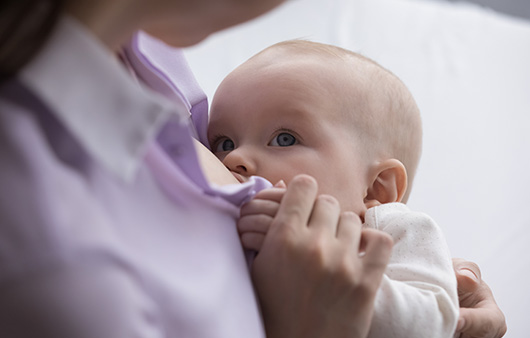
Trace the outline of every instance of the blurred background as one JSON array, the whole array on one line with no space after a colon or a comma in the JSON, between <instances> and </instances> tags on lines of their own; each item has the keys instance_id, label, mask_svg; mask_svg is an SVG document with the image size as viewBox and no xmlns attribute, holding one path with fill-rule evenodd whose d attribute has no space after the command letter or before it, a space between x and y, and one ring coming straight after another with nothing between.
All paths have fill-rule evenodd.
<instances>
[{"instance_id":1,"label":"blurred background","mask_svg":"<svg viewBox=\"0 0 530 338\"><path fill-rule=\"evenodd\" d=\"M430 214L444 230L453 255L477 262L507 318L509 338L530 338L527 316L530 312L530 293L528 286L530 275L530 126L530 0L476 0L472 2L440 0L292 0L270 13L258 19L214 35L199 45L185 51L190 65L210 99L224 76L252 55L271 44L284 40L301 38L338 45L366 55L392 71L404 81L415 97L422 112L424 128L424 151L409 203L410 207Z\"/></svg>"},{"instance_id":2,"label":"blurred background","mask_svg":"<svg viewBox=\"0 0 530 338\"><path fill-rule=\"evenodd\" d=\"M469 0L469 2L475 3L483 6L486 8L490 8L497 11L507 14L526 19L530 19L530 0ZM454 2L461 1L463 0L439 0L442 1L449 1Z\"/></svg>"}]
</instances>

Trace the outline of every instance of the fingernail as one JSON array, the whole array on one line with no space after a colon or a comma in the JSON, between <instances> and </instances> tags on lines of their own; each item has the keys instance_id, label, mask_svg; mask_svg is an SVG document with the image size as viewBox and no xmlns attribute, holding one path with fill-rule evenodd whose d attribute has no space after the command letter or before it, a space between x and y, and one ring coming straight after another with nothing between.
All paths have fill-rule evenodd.
<instances>
[{"instance_id":1,"label":"fingernail","mask_svg":"<svg viewBox=\"0 0 530 338\"><path fill-rule=\"evenodd\" d=\"M457 324L456 331L459 332L464 328L465 323L465 319L463 317L459 317Z\"/></svg>"},{"instance_id":2,"label":"fingernail","mask_svg":"<svg viewBox=\"0 0 530 338\"><path fill-rule=\"evenodd\" d=\"M480 280L479 279L477 275L471 270L466 268L462 268L458 270L461 275L464 275L476 281Z\"/></svg>"},{"instance_id":3,"label":"fingernail","mask_svg":"<svg viewBox=\"0 0 530 338\"><path fill-rule=\"evenodd\" d=\"M278 181L274 186L275 187L285 187L286 185L284 181L282 180Z\"/></svg>"}]
</instances>

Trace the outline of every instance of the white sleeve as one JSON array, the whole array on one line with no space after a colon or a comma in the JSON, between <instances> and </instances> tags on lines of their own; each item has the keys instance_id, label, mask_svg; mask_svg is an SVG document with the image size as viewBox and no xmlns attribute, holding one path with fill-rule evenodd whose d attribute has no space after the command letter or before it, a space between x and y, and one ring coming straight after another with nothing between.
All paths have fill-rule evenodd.
<instances>
[{"instance_id":1,"label":"white sleeve","mask_svg":"<svg viewBox=\"0 0 530 338\"><path fill-rule=\"evenodd\" d=\"M441 229L437 225L430 217L422 213L412 212L403 204L394 203L370 209L365 218L367 225L389 233L395 241L391 258L376 297L374 315L369 338L379 337L453 337L458 318L459 309L455 275L453 270L451 257Z\"/></svg>"}]
</instances>

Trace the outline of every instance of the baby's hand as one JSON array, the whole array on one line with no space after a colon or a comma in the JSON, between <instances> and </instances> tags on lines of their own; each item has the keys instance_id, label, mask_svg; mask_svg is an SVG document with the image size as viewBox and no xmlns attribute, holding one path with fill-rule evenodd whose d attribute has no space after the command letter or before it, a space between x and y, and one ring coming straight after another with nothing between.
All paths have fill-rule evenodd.
<instances>
[{"instance_id":1,"label":"baby's hand","mask_svg":"<svg viewBox=\"0 0 530 338\"><path fill-rule=\"evenodd\" d=\"M300 175L293 178L281 199L281 205L277 207L278 199L270 198L275 204L267 204L266 210L277 214L272 220L263 222L267 232L255 247L260 250L251 267L252 278L261 307L267 337L311 338L332 337L367 337L373 313L375 297L389 259L392 247L392 239L388 234L372 229L363 230L360 218L352 212L341 212L339 202L330 195L318 195L318 186L315 179L306 175ZM358 255L362 250L365 255ZM277 191L272 194L278 197ZM257 229L258 234L263 229Z\"/></svg>"},{"instance_id":2,"label":"baby's hand","mask_svg":"<svg viewBox=\"0 0 530 338\"><path fill-rule=\"evenodd\" d=\"M266 234L279 208L281 200L286 190L286 186L284 182L280 181L272 188L261 191L249 202L242 206L240 213L240 218L237 223L238 232L239 232L242 244L245 249L260 251Z\"/></svg>"}]
</instances>

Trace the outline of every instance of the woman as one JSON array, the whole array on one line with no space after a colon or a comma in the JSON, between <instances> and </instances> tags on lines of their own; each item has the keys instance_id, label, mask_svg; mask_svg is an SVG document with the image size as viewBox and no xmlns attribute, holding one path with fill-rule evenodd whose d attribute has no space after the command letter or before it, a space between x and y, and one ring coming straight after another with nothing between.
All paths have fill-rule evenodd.
<instances>
[{"instance_id":1,"label":"woman","mask_svg":"<svg viewBox=\"0 0 530 338\"><path fill-rule=\"evenodd\" d=\"M220 29L248 20L273 8L283 1L200 0L192 2L181 0L119 0L73 1L4 1L1 6L0 59L1 84L0 93L0 201L0 336L21 337L260 337L265 334L234 224L240 202L266 184L258 179L234 189L233 180L224 167L191 137L186 106L163 98L141 86L113 56L139 28L175 46L189 46ZM252 275L260 298L268 337L330 337L353 331L363 338L369 325L374 296L392 245L383 233L361 232L359 220L352 213L341 214L332 199L317 196L316 181L303 175L290 184L267 243L253 267ZM307 261L308 251L323 257L320 265ZM356 255L362 242L365 256ZM489 295L476 298L492 300ZM314 243L321 243L316 253Z\"/></svg>"}]
</instances>

